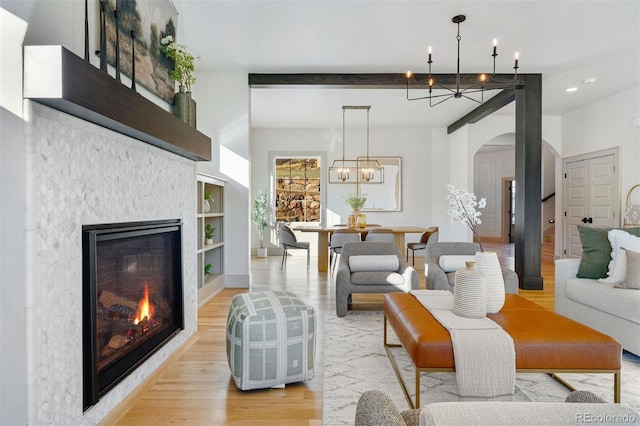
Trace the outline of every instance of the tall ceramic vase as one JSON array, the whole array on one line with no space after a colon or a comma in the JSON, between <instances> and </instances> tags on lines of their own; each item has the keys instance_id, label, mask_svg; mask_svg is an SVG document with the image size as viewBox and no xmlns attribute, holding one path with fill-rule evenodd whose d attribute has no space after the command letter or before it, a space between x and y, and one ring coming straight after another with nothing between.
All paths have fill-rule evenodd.
<instances>
[{"instance_id":1,"label":"tall ceramic vase","mask_svg":"<svg viewBox=\"0 0 640 426\"><path fill-rule=\"evenodd\" d=\"M188 124L189 122L190 96L185 92L185 87L181 85L179 88L179 92L174 95L173 106L173 114L177 117L183 122Z\"/></svg>"},{"instance_id":2,"label":"tall ceramic vase","mask_svg":"<svg viewBox=\"0 0 640 426\"><path fill-rule=\"evenodd\" d=\"M487 312L487 280L484 273L475 268L475 262L469 261L465 263L467 268L457 270L455 274L454 295L454 313L461 316L469 318L482 318L486 316Z\"/></svg>"},{"instance_id":3,"label":"tall ceramic vase","mask_svg":"<svg viewBox=\"0 0 640 426\"><path fill-rule=\"evenodd\" d=\"M195 100L193 99L191 91L186 92L189 98L188 119L188 124L195 129L197 124L196 115L197 117L197 105Z\"/></svg>"},{"instance_id":4,"label":"tall ceramic vase","mask_svg":"<svg viewBox=\"0 0 640 426\"><path fill-rule=\"evenodd\" d=\"M487 313L498 313L503 306L505 301L505 289L501 266L496 252L485 251L483 252L476 252L476 269L477 269L485 274L487 283Z\"/></svg>"}]
</instances>

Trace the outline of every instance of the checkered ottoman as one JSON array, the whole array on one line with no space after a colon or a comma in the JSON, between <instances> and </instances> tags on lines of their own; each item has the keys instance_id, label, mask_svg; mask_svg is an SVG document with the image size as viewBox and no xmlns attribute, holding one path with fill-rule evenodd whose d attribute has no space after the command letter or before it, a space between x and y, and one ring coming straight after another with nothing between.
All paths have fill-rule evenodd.
<instances>
[{"instance_id":1,"label":"checkered ottoman","mask_svg":"<svg viewBox=\"0 0 640 426\"><path fill-rule=\"evenodd\" d=\"M316 335L314 308L306 305L295 293L283 291L262 292L239 294L233 298L227 320L226 334L227 358L235 384L240 390L260 389L313 379L314 373L314 362Z\"/></svg>"}]
</instances>

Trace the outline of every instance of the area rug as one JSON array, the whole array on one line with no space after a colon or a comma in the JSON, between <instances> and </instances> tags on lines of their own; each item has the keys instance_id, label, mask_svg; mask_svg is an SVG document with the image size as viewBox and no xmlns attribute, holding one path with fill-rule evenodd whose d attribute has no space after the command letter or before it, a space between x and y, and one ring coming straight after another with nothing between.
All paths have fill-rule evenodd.
<instances>
[{"instance_id":1,"label":"area rug","mask_svg":"<svg viewBox=\"0 0 640 426\"><path fill-rule=\"evenodd\" d=\"M381 312L361 311L350 311L346 317L338 318L334 313L326 312L324 327L323 410L323 425L353 425L357 401L362 393L371 389L381 390L388 394L401 411L409 408L383 346L383 316ZM510 401L563 401L570 391L547 374L526 373L516 375L516 393L512 396L495 398L491 400ZM477 398L465 398L458 395L455 373L423 373L421 380L421 397L422 403L470 400L480 400ZM624 352L623 357L621 402L640 412L640 357ZM588 390L613 403L613 376L609 374L561 374L560 376L580 390ZM413 399L414 371L410 361L402 348L394 348L394 353ZM389 328L389 342L396 342L394 332Z\"/></svg>"}]
</instances>

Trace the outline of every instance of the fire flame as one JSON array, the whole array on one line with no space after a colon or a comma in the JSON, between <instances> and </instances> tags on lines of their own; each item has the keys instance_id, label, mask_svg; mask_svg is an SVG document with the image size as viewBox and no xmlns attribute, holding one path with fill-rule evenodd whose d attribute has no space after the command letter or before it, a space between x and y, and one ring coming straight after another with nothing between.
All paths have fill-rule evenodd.
<instances>
[{"instance_id":1,"label":"fire flame","mask_svg":"<svg viewBox=\"0 0 640 426\"><path fill-rule=\"evenodd\" d=\"M148 284L145 281L144 288L144 293L143 297L139 300L138 305L138 309L134 320L134 324L138 325L141 321L146 320L146 321L150 320L155 310L154 306L150 303L149 298Z\"/></svg>"}]
</instances>

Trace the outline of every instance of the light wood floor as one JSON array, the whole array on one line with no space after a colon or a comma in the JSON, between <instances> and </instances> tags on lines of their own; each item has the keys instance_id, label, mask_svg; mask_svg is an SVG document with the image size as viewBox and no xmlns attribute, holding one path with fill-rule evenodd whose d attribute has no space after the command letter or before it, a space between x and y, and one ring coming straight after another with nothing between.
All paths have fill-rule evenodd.
<instances>
[{"instance_id":1,"label":"light wood floor","mask_svg":"<svg viewBox=\"0 0 640 426\"><path fill-rule=\"evenodd\" d=\"M280 272L280 257L252 258L252 291L287 289L295 292L316 309L318 332L314 379L300 384L288 385L283 389L240 391L236 388L231 377L226 357L225 327L228 310L233 296L248 289L225 289L200 309L198 331L182 348L168 359L163 366L112 412L101 424L106 425L159 425L170 424L193 425L245 425L271 423L275 425L321 425L322 410L323 323L325 312L335 310L335 293L332 275L315 271L313 256L311 270L307 273L305 253L301 251L289 257L287 270ZM554 265L543 263L544 291L519 291L525 297L553 311ZM356 309L380 309L382 297L374 296L356 297L353 301ZM497 251L504 266L513 267L513 246L490 245L487 249ZM416 257L416 265L424 288L424 259Z\"/></svg>"}]
</instances>

